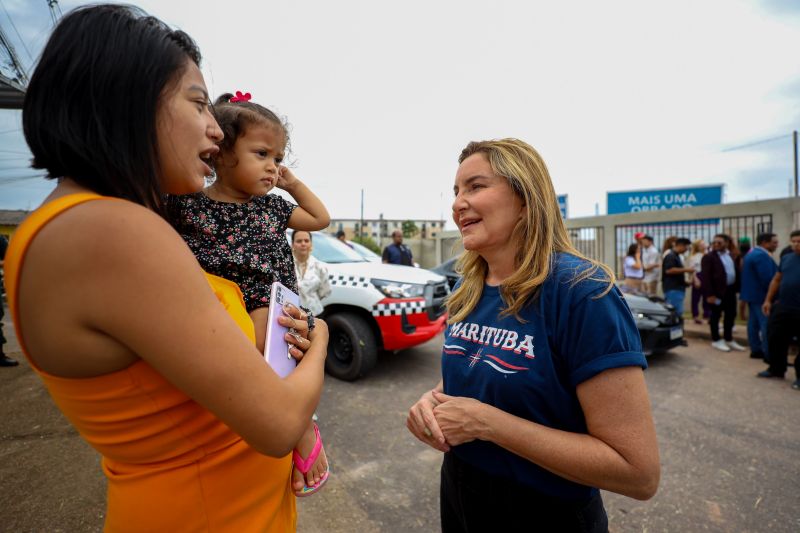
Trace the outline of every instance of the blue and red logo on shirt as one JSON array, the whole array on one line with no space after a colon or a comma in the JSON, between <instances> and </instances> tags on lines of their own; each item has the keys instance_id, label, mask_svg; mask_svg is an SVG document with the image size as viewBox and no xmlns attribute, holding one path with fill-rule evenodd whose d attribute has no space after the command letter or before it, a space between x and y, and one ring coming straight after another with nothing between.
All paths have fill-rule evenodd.
<instances>
[{"instance_id":1,"label":"blue and red logo on shirt","mask_svg":"<svg viewBox=\"0 0 800 533\"><path fill-rule=\"evenodd\" d=\"M529 370L529 368L513 364L503 359L500 355L509 352L531 359L535 358L533 342L533 335L523 335L521 340L517 331L471 323L460 322L452 325L448 336L447 343L443 347L443 355L468 357L470 369L480 362L484 363L496 371L505 374L513 374ZM459 343L453 342L459 339L467 341L472 345L480 346L473 352L469 352L470 348L463 346Z\"/></svg>"}]
</instances>

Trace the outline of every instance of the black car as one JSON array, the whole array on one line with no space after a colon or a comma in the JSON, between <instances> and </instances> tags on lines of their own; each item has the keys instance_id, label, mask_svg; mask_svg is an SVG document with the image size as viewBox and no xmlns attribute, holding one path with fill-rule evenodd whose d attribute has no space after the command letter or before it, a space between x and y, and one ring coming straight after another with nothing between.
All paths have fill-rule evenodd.
<instances>
[{"instance_id":1,"label":"black car","mask_svg":"<svg viewBox=\"0 0 800 533\"><path fill-rule=\"evenodd\" d=\"M683 323L672 306L644 296L627 293L622 293L631 311L641 338L643 353L647 355L665 352L678 346L686 345L684 338Z\"/></svg>"},{"instance_id":2,"label":"black car","mask_svg":"<svg viewBox=\"0 0 800 533\"><path fill-rule=\"evenodd\" d=\"M456 283L460 278L460 275L455 272L455 263L458 258L454 257L431 269L430 270L446 277L449 286L451 291Z\"/></svg>"},{"instance_id":3,"label":"black car","mask_svg":"<svg viewBox=\"0 0 800 533\"><path fill-rule=\"evenodd\" d=\"M624 293L624 297L631 311L641 338L643 353L647 356L668 351L673 348L686 345L684 338L683 325L680 318L671 306L656 299L651 299L642 295ZM454 269L457 258L451 258L431 270L446 277L451 290L460 277Z\"/></svg>"}]
</instances>

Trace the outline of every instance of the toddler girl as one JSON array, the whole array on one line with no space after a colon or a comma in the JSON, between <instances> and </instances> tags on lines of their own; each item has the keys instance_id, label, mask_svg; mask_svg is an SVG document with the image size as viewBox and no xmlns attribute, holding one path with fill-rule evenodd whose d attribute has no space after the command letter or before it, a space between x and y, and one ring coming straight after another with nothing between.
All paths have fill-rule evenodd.
<instances>
[{"instance_id":1,"label":"toddler girl","mask_svg":"<svg viewBox=\"0 0 800 533\"><path fill-rule=\"evenodd\" d=\"M271 284L276 280L297 293L297 286L291 249L286 236L287 228L309 231L322 229L328 226L330 217L321 200L282 163L289 141L288 128L271 110L250 101L250 93L221 95L214 104L214 115L225 136L219 144L220 151L212 158L216 178L212 185L198 193L168 197L167 211L170 221L189 246L205 271L236 282L242 291L247 309L254 323L258 350L264 351ZM327 479L327 461L323 450L316 444L318 432L312 422L296 448L293 484L298 497L317 491ZM298 204L293 204L270 192L276 187L287 191Z\"/></svg>"}]
</instances>

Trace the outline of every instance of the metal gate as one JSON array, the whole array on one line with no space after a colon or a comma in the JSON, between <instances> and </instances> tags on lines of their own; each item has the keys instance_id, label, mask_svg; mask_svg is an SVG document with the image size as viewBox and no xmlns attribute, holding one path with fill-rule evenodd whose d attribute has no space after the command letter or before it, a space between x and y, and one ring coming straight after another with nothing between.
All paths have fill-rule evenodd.
<instances>
[{"instance_id":1,"label":"metal gate","mask_svg":"<svg viewBox=\"0 0 800 533\"><path fill-rule=\"evenodd\" d=\"M731 236L735 242L744 237L749 238L753 246L758 234L772 231L772 214L763 214L761 215L749 215L697 220L625 225L615 226L615 268L618 274L622 274L622 263L629 247L634 241L634 236L638 231L652 236L656 247L661 250L665 240L670 236L685 237L694 242L699 239L704 240L709 245L714 235L722 233Z\"/></svg>"},{"instance_id":2,"label":"metal gate","mask_svg":"<svg viewBox=\"0 0 800 533\"><path fill-rule=\"evenodd\" d=\"M604 262L604 228L601 226L586 227L567 228L572 244L582 255L600 262Z\"/></svg>"}]
</instances>

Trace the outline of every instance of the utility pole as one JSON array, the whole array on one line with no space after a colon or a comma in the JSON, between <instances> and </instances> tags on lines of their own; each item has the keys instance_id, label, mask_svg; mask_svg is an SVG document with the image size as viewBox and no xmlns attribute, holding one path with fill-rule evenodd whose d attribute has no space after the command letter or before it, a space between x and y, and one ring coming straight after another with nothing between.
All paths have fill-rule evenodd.
<instances>
[{"instance_id":1,"label":"utility pole","mask_svg":"<svg viewBox=\"0 0 800 533\"><path fill-rule=\"evenodd\" d=\"M361 202L360 229L359 233L360 233L359 237L363 239L363 235L364 231L363 227L364 225L364 189L361 189Z\"/></svg>"},{"instance_id":2,"label":"utility pole","mask_svg":"<svg viewBox=\"0 0 800 533\"><path fill-rule=\"evenodd\" d=\"M58 23L59 18L63 15L61 11L57 0L46 0L48 4L50 11L51 18L54 26Z\"/></svg>"},{"instance_id":3,"label":"utility pole","mask_svg":"<svg viewBox=\"0 0 800 533\"><path fill-rule=\"evenodd\" d=\"M15 81L22 86L26 86L28 82L27 76L14 48L0 26L0 45L6 52L9 57L10 62L10 66L15 76L14 82Z\"/></svg>"},{"instance_id":4,"label":"utility pole","mask_svg":"<svg viewBox=\"0 0 800 533\"><path fill-rule=\"evenodd\" d=\"M798 131L794 129L793 134L794 158L794 194L796 197L800 195L798 187Z\"/></svg>"}]
</instances>

